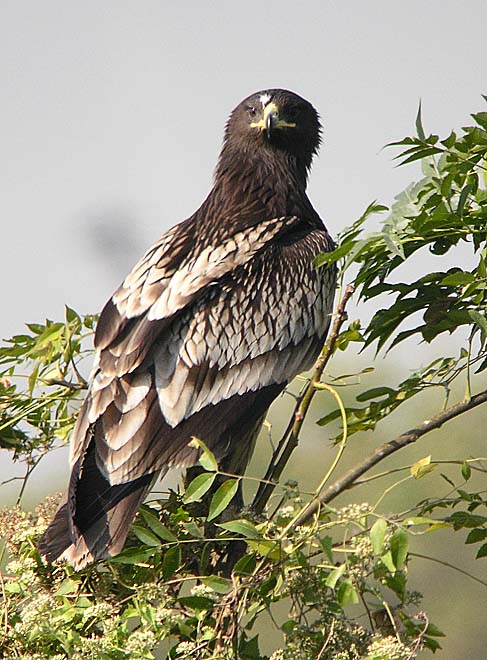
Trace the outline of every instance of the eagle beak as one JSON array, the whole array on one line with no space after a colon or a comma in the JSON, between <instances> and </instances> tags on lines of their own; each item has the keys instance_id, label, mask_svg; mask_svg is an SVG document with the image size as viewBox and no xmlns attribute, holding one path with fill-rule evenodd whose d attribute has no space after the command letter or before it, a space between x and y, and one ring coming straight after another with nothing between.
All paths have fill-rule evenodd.
<instances>
[{"instance_id":1,"label":"eagle beak","mask_svg":"<svg viewBox=\"0 0 487 660\"><path fill-rule=\"evenodd\" d=\"M274 103L270 103L265 107L263 116L264 128L268 140L271 136L272 128L277 125L279 119L278 108Z\"/></svg>"},{"instance_id":2,"label":"eagle beak","mask_svg":"<svg viewBox=\"0 0 487 660\"><path fill-rule=\"evenodd\" d=\"M270 139L273 129L291 128L295 128L296 124L279 119L279 108L274 102L270 102L264 107L262 119L257 122L253 122L249 125L254 128L258 128L262 131L265 131L267 138Z\"/></svg>"}]
</instances>

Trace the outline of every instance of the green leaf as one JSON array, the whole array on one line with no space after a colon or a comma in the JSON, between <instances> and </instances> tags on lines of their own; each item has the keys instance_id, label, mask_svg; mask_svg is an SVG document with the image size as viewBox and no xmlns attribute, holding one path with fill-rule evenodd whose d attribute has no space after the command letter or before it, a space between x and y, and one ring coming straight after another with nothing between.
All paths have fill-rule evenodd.
<instances>
[{"instance_id":1,"label":"green leaf","mask_svg":"<svg viewBox=\"0 0 487 660\"><path fill-rule=\"evenodd\" d=\"M337 591L337 599L341 606L344 607L349 604L356 604L360 601L356 590L352 582L348 580L344 580L340 585Z\"/></svg>"},{"instance_id":2,"label":"green leaf","mask_svg":"<svg viewBox=\"0 0 487 660\"><path fill-rule=\"evenodd\" d=\"M202 530L200 528L194 521L190 520L188 521L183 523L183 526L186 531L192 536L196 538L204 538L204 534Z\"/></svg>"},{"instance_id":3,"label":"green leaf","mask_svg":"<svg viewBox=\"0 0 487 660\"><path fill-rule=\"evenodd\" d=\"M154 555L157 549L154 545L153 547L143 548L138 547L128 548L118 555L109 559L110 563L117 563L131 565L143 564Z\"/></svg>"},{"instance_id":4,"label":"green leaf","mask_svg":"<svg viewBox=\"0 0 487 660\"><path fill-rule=\"evenodd\" d=\"M472 191L472 186L469 184L465 185L460 194L457 207L456 213L461 217L463 217L465 205L467 201L468 197Z\"/></svg>"},{"instance_id":5,"label":"green leaf","mask_svg":"<svg viewBox=\"0 0 487 660\"><path fill-rule=\"evenodd\" d=\"M407 556L408 544L408 535L402 528L398 528L391 537L391 541L390 543L392 560L396 568L399 569L404 565Z\"/></svg>"},{"instance_id":6,"label":"green leaf","mask_svg":"<svg viewBox=\"0 0 487 660\"><path fill-rule=\"evenodd\" d=\"M276 561L281 559L282 553L280 543L277 541L271 540L255 541L249 539L248 542L249 547L261 556Z\"/></svg>"},{"instance_id":7,"label":"green leaf","mask_svg":"<svg viewBox=\"0 0 487 660\"><path fill-rule=\"evenodd\" d=\"M475 310L469 310L468 313L470 317L480 329L483 336L487 339L487 320L484 315L479 312Z\"/></svg>"},{"instance_id":8,"label":"green leaf","mask_svg":"<svg viewBox=\"0 0 487 660\"><path fill-rule=\"evenodd\" d=\"M206 470L211 472L218 470L218 465L215 457L213 453L205 444L205 443L195 436L194 435L188 446L199 448L201 450L201 454L199 458L199 462L202 467Z\"/></svg>"},{"instance_id":9,"label":"green leaf","mask_svg":"<svg viewBox=\"0 0 487 660\"><path fill-rule=\"evenodd\" d=\"M54 595L59 596L63 596L69 594L77 593L80 585L79 583L69 578L65 578L59 587L56 591Z\"/></svg>"},{"instance_id":10,"label":"green leaf","mask_svg":"<svg viewBox=\"0 0 487 660\"><path fill-rule=\"evenodd\" d=\"M483 129L487 130L487 112L480 112L478 113L474 113L471 115L474 119Z\"/></svg>"},{"instance_id":11,"label":"green leaf","mask_svg":"<svg viewBox=\"0 0 487 660\"><path fill-rule=\"evenodd\" d=\"M268 595L275 589L277 582L277 578L275 575L271 575L271 576L263 581L260 585L259 594L264 597Z\"/></svg>"},{"instance_id":12,"label":"green leaf","mask_svg":"<svg viewBox=\"0 0 487 660\"><path fill-rule=\"evenodd\" d=\"M330 252L321 253L315 257L314 262L313 262L316 267L320 267L326 264L334 263L342 258L347 255L354 245L356 241L348 241L345 242L334 250Z\"/></svg>"},{"instance_id":13,"label":"green leaf","mask_svg":"<svg viewBox=\"0 0 487 660\"><path fill-rule=\"evenodd\" d=\"M214 601L210 598L203 596L182 596L177 599L177 602L186 607L188 607L194 610L207 610L212 609L214 605Z\"/></svg>"},{"instance_id":14,"label":"green leaf","mask_svg":"<svg viewBox=\"0 0 487 660\"><path fill-rule=\"evenodd\" d=\"M168 529L164 525L155 514L146 507L142 507L140 510L140 513L148 526L158 537L166 541L173 542L177 541L176 536Z\"/></svg>"},{"instance_id":15,"label":"green leaf","mask_svg":"<svg viewBox=\"0 0 487 660\"><path fill-rule=\"evenodd\" d=\"M440 141L447 149L451 149L451 147L455 144L456 140L456 135L454 131L452 131L449 136L445 139Z\"/></svg>"},{"instance_id":16,"label":"green leaf","mask_svg":"<svg viewBox=\"0 0 487 660\"><path fill-rule=\"evenodd\" d=\"M71 308L67 305L65 305L65 313L66 321L69 323L76 321L81 322L81 318L75 310Z\"/></svg>"},{"instance_id":17,"label":"green leaf","mask_svg":"<svg viewBox=\"0 0 487 660\"><path fill-rule=\"evenodd\" d=\"M333 541L332 537L328 536L318 539L323 550L330 563L333 563Z\"/></svg>"},{"instance_id":18,"label":"green leaf","mask_svg":"<svg viewBox=\"0 0 487 660\"><path fill-rule=\"evenodd\" d=\"M210 505L207 520L210 521L217 517L221 512L225 510L235 495L238 489L240 480L238 479L228 479L221 485L213 496Z\"/></svg>"},{"instance_id":19,"label":"green leaf","mask_svg":"<svg viewBox=\"0 0 487 660\"><path fill-rule=\"evenodd\" d=\"M336 409L318 420L317 424L321 426L324 426L337 419L341 417L341 413L340 409Z\"/></svg>"},{"instance_id":20,"label":"green leaf","mask_svg":"<svg viewBox=\"0 0 487 660\"><path fill-rule=\"evenodd\" d=\"M423 477L427 474L434 470L438 466L435 464L431 464L431 455L421 459L411 466L410 471L411 475L416 479L419 479Z\"/></svg>"},{"instance_id":21,"label":"green leaf","mask_svg":"<svg viewBox=\"0 0 487 660\"><path fill-rule=\"evenodd\" d=\"M458 271L448 275L441 280L441 284L449 286L464 286L473 282L477 279L472 273L462 271Z\"/></svg>"},{"instance_id":22,"label":"green leaf","mask_svg":"<svg viewBox=\"0 0 487 660\"><path fill-rule=\"evenodd\" d=\"M326 586L330 587L330 588L334 589L337 583L341 576L345 573L346 567L345 562L338 567L330 571L325 582Z\"/></svg>"},{"instance_id":23,"label":"green leaf","mask_svg":"<svg viewBox=\"0 0 487 660\"><path fill-rule=\"evenodd\" d=\"M249 640L242 638L239 647L239 653L238 657L242 660L261 660L262 658L259 650L258 641L258 634Z\"/></svg>"},{"instance_id":24,"label":"green leaf","mask_svg":"<svg viewBox=\"0 0 487 660\"><path fill-rule=\"evenodd\" d=\"M253 573L256 567L256 560L255 555L251 554L246 554L237 561L233 569L233 573L240 573L249 575Z\"/></svg>"},{"instance_id":25,"label":"green leaf","mask_svg":"<svg viewBox=\"0 0 487 660\"><path fill-rule=\"evenodd\" d=\"M396 391L389 387L383 386L385 387L375 387L363 392L356 396L357 401L361 402L386 396L395 395Z\"/></svg>"},{"instance_id":26,"label":"green leaf","mask_svg":"<svg viewBox=\"0 0 487 660\"><path fill-rule=\"evenodd\" d=\"M476 559L487 557L487 543L486 543L482 545L476 555Z\"/></svg>"},{"instance_id":27,"label":"green leaf","mask_svg":"<svg viewBox=\"0 0 487 660\"><path fill-rule=\"evenodd\" d=\"M420 139L420 140L425 141L426 138L425 135L422 123L422 117L421 110L422 112L421 100L419 103L418 110L415 123L417 134Z\"/></svg>"},{"instance_id":28,"label":"green leaf","mask_svg":"<svg viewBox=\"0 0 487 660\"><path fill-rule=\"evenodd\" d=\"M169 580L176 572L180 566L181 562L181 551L180 546L176 545L169 548L165 553L163 559L162 571L164 580Z\"/></svg>"},{"instance_id":29,"label":"green leaf","mask_svg":"<svg viewBox=\"0 0 487 660\"><path fill-rule=\"evenodd\" d=\"M382 554L384 547L384 542L385 534L387 530L387 522L383 518L379 518L373 525L370 531L370 538L373 550L375 555L378 556Z\"/></svg>"},{"instance_id":30,"label":"green leaf","mask_svg":"<svg viewBox=\"0 0 487 660\"><path fill-rule=\"evenodd\" d=\"M471 469L469 465L466 461L464 461L461 468L461 473L466 482L470 479L471 475Z\"/></svg>"},{"instance_id":31,"label":"green leaf","mask_svg":"<svg viewBox=\"0 0 487 660\"><path fill-rule=\"evenodd\" d=\"M217 593L221 594L225 594L229 592L232 588L232 581L226 578L218 576L209 576L207 577L202 577L201 580L203 584L210 588Z\"/></svg>"},{"instance_id":32,"label":"green leaf","mask_svg":"<svg viewBox=\"0 0 487 660\"><path fill-rule=\"evenodd\" d=\"M216 473L203 473L194 478L188 486L182 501L188 503L199 501L211 487L216 477Z\"/></svg>"},{"instance_id":33,"label":"green leaf","mask_svg":"<svg viewBox=\"0 0 487 660\"><path fill-rule=\"evenodd\" d=\"M393 561L391 551L389 551L383 555L382 556L380 560L390 573L394 574L396 570L396 568Z\"/></svg>"},{"instance_id":34,"label":"green leaf","mask_svg":"<svg viewBox=\"0 0 487 660\"><path fill-rule=\"evenodd\" d=\"M481 542L487 538L487 529L479 528L475 528L477 529L472 529L469 533L465 542L467 544L471 544Z\"/></svg>"},{"instance_id":35,"label":"green leaf","mask_svg":"<svg viewBox=\"0 0 487 660\"><path fill-rule=\"evenodd\" d=\"M260 535L254 524L249 521L245 519L242 519L216 525L222 528L233 533L239 534L247 538L254 539L259 539Z\"/></svg>"},{"instance_id":36,"label":"green leaf","mask_svg":"<svg viewBox=\"0 0 487 660\"><path fill-rule=\"evenodd\" d=\"M133 524L131 528L139 540L146 545L156 547L161 546L161 542L159 538L154 534L143 527Z\"/></svg>"},{"instance_id":37,"label":"green leaf","mask_svg":"<svg viewBox=\"0 0 487 660\"><path fill-rule=\"evenodd\" d=\"M457 511L447 518L447 521L452 523L455 530L456 531L463 528L474 528L483 525L487 522L487 517L473 514L466 511Z\"/></svg>"},{"instance_id":38,"label":"green leaf","mask_svg":"<svg viewBox=\"0 0 487 660\"><path fill-rule=\"evenodd\" d=\"M34 368L30 374L28 379L29 393L32 396L35 385L37 381L38 376L40 367L40 363L37 363Z\"/></svg>"},{"instance_id":39,"label":"green leaf","mask_svg":"<svg viewBox=\"0 0 487 660\"><path fill-rule=\"evenodd\" d=\"M420 516L413 516L405 519L402 523L406 526L411 526L432 525L436 525L440 522L437 520ZM440 523L443 529L444 523ZM447 525L448 528L451 525Z\"/></svg>"},{"instance_id":40,"label":"green leaf","mask_svg":"<svg viewBox=\"0 0 487 660\"><path fill-rule=\"evenodd\" d=\"M10 593L15 594L24 592L24 589L18 581L14 581L16 582L10 582L6 584L4 588L7 593Z\"/></svg>"}]
</instances>

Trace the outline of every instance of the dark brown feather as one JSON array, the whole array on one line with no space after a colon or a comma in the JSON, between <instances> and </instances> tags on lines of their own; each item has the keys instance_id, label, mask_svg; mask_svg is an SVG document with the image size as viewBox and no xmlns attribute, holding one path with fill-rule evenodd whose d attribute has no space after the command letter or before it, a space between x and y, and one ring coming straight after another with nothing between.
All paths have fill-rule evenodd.
<instances>
[{"instance_id":1,"label":"dark brown feather","mask_svg":"<svg viewBox=\"0 0 487 660\"><path fill-rule=\"evenodd\" d=\"M78 568L121 550L137 507L158 474L173 466L191 466L197 462L199 451L188 444L193 435L202 439L223 464L244 471L256 436L269 405L297 373L310 367L318 354L329 325L335 285L334 269L316 270L311 262L318 253L332 249L333 243L306 194L306 182L310 164L320 142L320 126L317 113L307 101L285 90L268 90L248 98L231 113L212 191L193 216L168 231L149 249L102 310L95 337L97 360L88 394L72 436L71 473L67 496L38 547L50 561L62 556ZM294 130L276 130L270 137L252 127L246 107L271 96L284 113L293 108L298 119Z\"/></svg>"}]
</instances>

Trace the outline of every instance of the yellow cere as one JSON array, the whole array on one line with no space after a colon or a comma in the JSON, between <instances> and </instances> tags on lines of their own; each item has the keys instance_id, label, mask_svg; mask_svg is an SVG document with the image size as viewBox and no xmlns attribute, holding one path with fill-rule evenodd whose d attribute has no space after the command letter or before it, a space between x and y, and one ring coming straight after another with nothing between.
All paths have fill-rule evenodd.
<instances>
[{"instance_id":1,"label":"yellow cere","mask_svg":"<svg viewBox=\"0 0 487 660\"><path fill-rule=\"evenodd\" d=\"M272 126L274 128L296 128L296 123L292 122L288 122L284 120L279 119L279 108L274 102L270 102L264 107L263 116L258 122L253 122L249 125L254 128L259 128L262 130L266 130L266 122L269 115L273 115L275 120Z\"/></svg>"}]
</instances>

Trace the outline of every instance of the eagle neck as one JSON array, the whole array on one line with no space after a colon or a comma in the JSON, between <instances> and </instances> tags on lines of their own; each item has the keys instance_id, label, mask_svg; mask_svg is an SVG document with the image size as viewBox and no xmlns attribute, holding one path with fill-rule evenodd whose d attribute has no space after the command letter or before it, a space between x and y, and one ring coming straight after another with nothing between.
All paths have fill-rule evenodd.
<instances>
[{"instance_id":1,"label":"eagle neck","mask_svg":"<svg viewBox=\"0 0 487 660\"><path fill-rule=\"evenodd\" d=\"M306 195L307 167L301 167L295 158L281 151L270 150L257 156L254 152L231 149L229 145L224 145L216 171L214 186L205 202L195 215L197 242L212 243L265 220L285 216L298 215L307 223L315 224L321 222Z\"/></svg>"}]
</instances>

